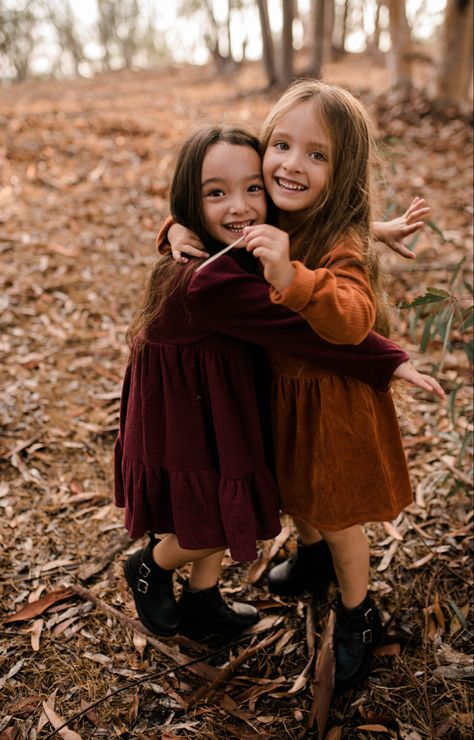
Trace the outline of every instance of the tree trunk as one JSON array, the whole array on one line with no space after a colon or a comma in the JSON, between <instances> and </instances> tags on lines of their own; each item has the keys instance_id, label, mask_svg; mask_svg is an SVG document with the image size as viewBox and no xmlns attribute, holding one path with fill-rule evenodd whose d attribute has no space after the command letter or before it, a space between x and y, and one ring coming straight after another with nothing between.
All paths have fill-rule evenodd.
<instances>
[{"instance_id":1,"label":"tree trunk","mask_svg":"<svg viewBox=\"0 0 474 740\"><path fill-rule=\"evenodd\" d=\"M461 102L467 99L472 78L473 36L473 0L448 0L443 32L442 56L439 65L437 77L437 97L456 102Z\"/></svg>"},{"instance_id":2,"label":"tree trunk","mask_svg":"<svg viewBox=\"0 0 474 740\"><path fill-rule=\"evenodd\" d=\"M275 67L275 58L273 40L269 19L267 0L257 0L257 4L259 13L261 27L263 54L263 61L268 84L269 87L273 85L277 82L277 77Z\"/></svg>"},{"instance_id":3,"label":"tree trunk","mask_svg":"<svg viewBox=\"0 0 474 740\"><path fill-rule=\"evenodd\" d=\"M227 33L228 55L229 61L234 62L232 51L231 25L231 0L228 0L227 11Z\"/></svg>"},{"instance_id":4,"label":"tree trunk","mask_svg":"<svg viewBox=\"0 0 474 740\"><path fill-rule=\"evenodd\" d=\"M406 15L405 4L405 0L388 0L387 4L389 8L391 44L389 59L393 85L401 92L405 95L410 93L412 85L411 42L411 34Z\"/></svg>"},{"instance_id":5,"label":"tree trunk","mask_svg":"<svg viewBox=\"0 0 474 740\"><path fill-rule=\"evenodd\" d=\"M322 62L333 61L335 48L334 47L333 42L335 23L335 0L325 0L324 23L324 30L323 57Z\"/></svg>"},{"instance_id":6,"label":"tree trunk","mask_svg":"<svg viewBox=\"0 0 474 740\"><path fill-rule=\"evenodd\" d=\"M283 0L283 22L282 33L281 56L281 63L280 82L284 85L288 85L293 80L294 74L294 59L293 36L294 4L294 0Z\"/></svg>"},{"instance_id":7,"label":"tree trunk","mask_svg":"<svg viewBox=\"0 0 474 740\"><path fill-rule=\"evenodd\" d=\"M341 32L340 45L341 54L344 55L345 51L346 38L347 34L347 26L350 4L350 0L345 0L344 7Z\"/></svg>"},{"instance_id":8,"label":"tree trunk","mask_svg":"<svg viewBox=\"0 0 474 740\"><path fill-rule=\"evenodd\" d=\"M324 48L325 24L325 0L313 0L312 7L312 43L309 66L309 73L317 79L321 79L322 75L322 71Z\"/></svg>"},{"instance_id":9,"label":"tree trunk","mask_svg":"<svg viewBox=\"0 0 474 740\"><path fill-rule=\"evenodd\" d=\"M367 45L368 52L376 59L380 59L381 55L380 46L380 14L381 8L383 4L383 0L377 0L376 5L374 23L374 30L372 35Z\"/></svg>"}]
</instances>

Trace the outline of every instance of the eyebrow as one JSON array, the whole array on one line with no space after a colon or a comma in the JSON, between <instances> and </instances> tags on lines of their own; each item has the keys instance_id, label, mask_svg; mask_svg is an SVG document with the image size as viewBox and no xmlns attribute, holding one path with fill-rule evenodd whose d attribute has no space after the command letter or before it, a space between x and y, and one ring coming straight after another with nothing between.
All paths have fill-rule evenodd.
<instances>
[{"instance_id":1,"label":"eyebrow","mask_svg":"<svg viewBox=\"0 0 474 740\"><path fill-rule=\"evenodd\" d=\"M220 184L226 182L225 178L209 178L200 184L203 187L212 183ZM257 179L263 180L263 176L261 173L257 173L242 179L249 181Z\"/></svg>"},{"instance_id":2,"label":"eyebrow","mask_svg":"<svg viewBox=\"0 0 474 740\"><path fill-rule=\"evenodd\" d=\"M283 138L292 139L292 135L286 132L275 129L272 133L271 139L281 137ZM321 142L309 142L309 146L312 147L329 148L329 143L325 144Z\"/></svg>"}]
</instances>

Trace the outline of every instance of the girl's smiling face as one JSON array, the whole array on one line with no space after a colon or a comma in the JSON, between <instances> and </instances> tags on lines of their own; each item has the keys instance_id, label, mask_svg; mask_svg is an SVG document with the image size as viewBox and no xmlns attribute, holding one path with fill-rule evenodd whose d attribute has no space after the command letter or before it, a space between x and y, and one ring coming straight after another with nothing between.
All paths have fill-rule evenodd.
<instances>
[{"instance_id":1,"label":"girl's smiling face","mask_svg":"<svg viewBox=\"0 0 474 740\"><path fill-rule=\"evenodd\" d=\"M331 142L314 103L309 100L294 106L278 120L271 134L263 159L263 174L267 191L274 204L282 211L295 215L306 210L315 204L328 182L330 169L329 160Z\"/></svg>"},{"instance_id":2,"label":"girl's smiling face","mask_svg":"<svg viewBox=\"0 0 474 740\"><path fill-rule=\"evenodd\" d=\"M236 145L221 141L210 146L204 157L201 176L203 211L206 226L210 234L218 241L228 245L240 237L245 226L264 223L267 215L267 206L261 167L261 159L256 151L245 145Z\"/></svg>"}]
</instances>

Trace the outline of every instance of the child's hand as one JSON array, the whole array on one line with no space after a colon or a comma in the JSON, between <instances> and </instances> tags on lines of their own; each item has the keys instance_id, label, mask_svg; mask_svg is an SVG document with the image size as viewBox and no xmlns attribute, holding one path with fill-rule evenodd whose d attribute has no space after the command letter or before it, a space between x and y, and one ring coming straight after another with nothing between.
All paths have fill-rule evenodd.
<instances>
[{"instance_id":1,"label":"child's hand","mask_svg":"<svg viewBox=\"0 0 474 740\"><path fill-rule=\"evenodd\" d=\"M411 259L416 259L416 255L403 244L403 239L424 227L424 223L422 219L427 216L431 209L423 198L415 197L405 213L401 216L385 222L374 222L373 226L375 238L383 242L394 251L406 258Z\"/></svg>"},{"instance_id":2,"label":"child's hand","mask_svg":"<svg viewBox=\"0 0 474 740\"><path fill-rule=\"evenodd\" d=\"M294 278L295 270L290 261L289 254L290 245L288 233L267 224L244 227L245 244L247 251L252 251L254 255L261 260L264 270L264 277L276 290L281 291L288 287Z\"/></svg>"},{"instance_id":3,"label":"child's hand","mask_svg":"<svg viewBox=\"0 0 474 740\"><path fill-rule=\"evenodd\" d=\"M428 375L419 373L410 362L406 361L397 367L393 375L393 379L401 379L406 381L417 387L422 388L438 396L441 400L445 400L446 396L441 386L435 379Z\"/></svg>"},{"instance_id":4,"label":"child's hand","mask_svg":"<svg viewBox=\"0 0 474 740\"><path fill-rule=\"evenodd\" d=\"M203 244L193 232L180 224L172 224L168 232L168 240L170 244L172 255L175 261L185 264L189 260L181 253L196 257L207 257L210 255L205 251L203 251Z\"/></svg>"}]
</instances>

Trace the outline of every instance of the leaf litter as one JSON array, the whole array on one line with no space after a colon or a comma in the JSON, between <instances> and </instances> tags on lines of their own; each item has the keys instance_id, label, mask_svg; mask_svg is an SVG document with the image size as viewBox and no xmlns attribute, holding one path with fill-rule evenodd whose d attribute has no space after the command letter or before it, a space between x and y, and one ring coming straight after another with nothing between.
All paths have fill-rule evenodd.
<instances>
[{"instance_id":1,"label":"leaf litter","mask_svg":"<svg viewBox=\"0 0 474 740\"><path fill-rule=\"evenodd\" d=\"M470 372L460 335L454 334L439 378L447 391L453 390L451 409L412 391L409 412L401 410L401 422L416 501L394 521L368 527L372 557L372 589L388 625L387 642L378 649L369 681L343 697L332 697L328 610L334 592L322 603L270 598L264 585L267 567L294 552L295 538L288 520L278 541L262 545L259 560L249 566L226 565L221 583L226 592L262 605L264 617L248 634L230 644L208 645L180 638L162 640L145 633L137 618L120 569L132 545L123 532L121 513L112 506L112 447L118 420L121 377L127 360L125 335L142 281L155 260L154 236L165 215L172 167L180 142L197 121L209 117L259 125L277 95L263 92L263 81L252 66L226 81L197 70L176 69L165 72L119 72L87 80L30 83L0 90L0 225L2 332L0 482L1 581L2 609L0 684L4 714L0 722L0 738L43 740L48 737L200 738L313 737L348 737L469 737L473 730L470 684L472 677L471 586L472 511L470 501L472 430ZM384 184L387 210L403 211L414 194L424 195L432 207L431 222L416 241L417 262L407 263L385 249L381 255L390 279L389 291L395 306L435 289L450 290L450 277L471 248L472 133L465 114L436 106L419 93L404 104L379 87L361 88L353 63L328 65L328 78L354 88L372 112L391 171ZM418 335L405 311L394 316L395 337L426 372L439 363L444 341L437 337L421 354ZM460 269L464 282L472 281L468 259Z\"/></svg>"}]
</instances>

